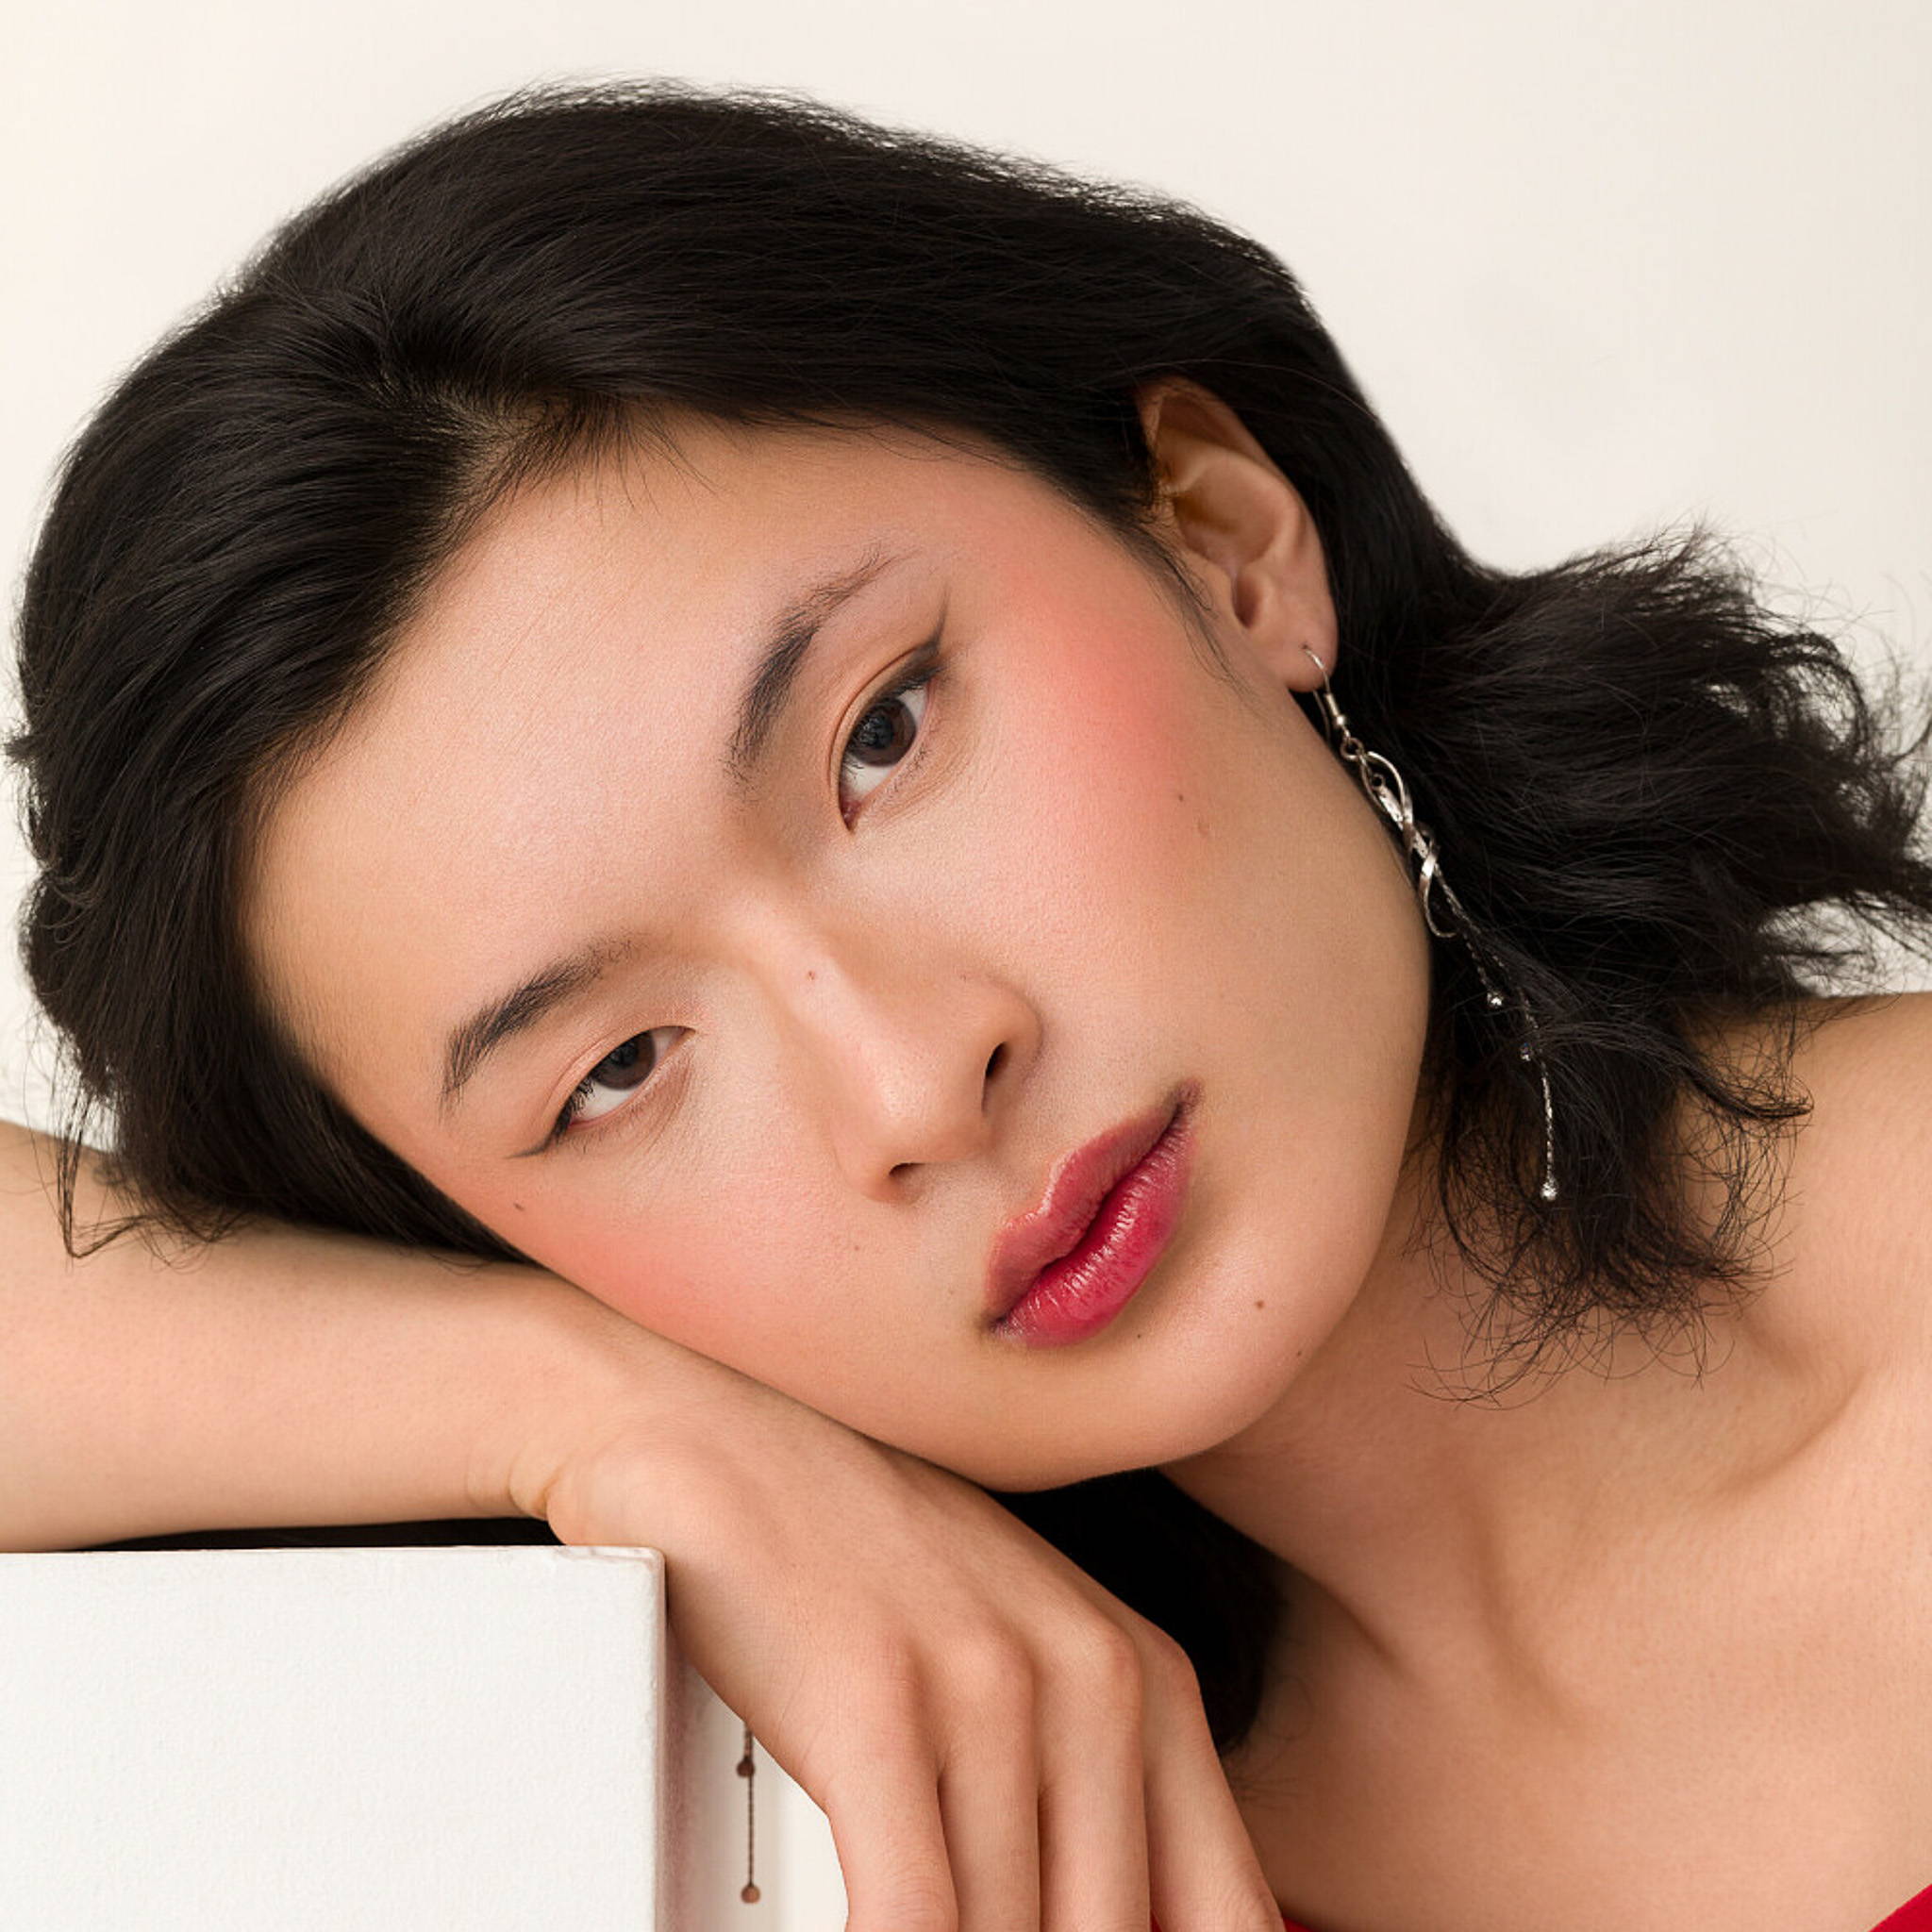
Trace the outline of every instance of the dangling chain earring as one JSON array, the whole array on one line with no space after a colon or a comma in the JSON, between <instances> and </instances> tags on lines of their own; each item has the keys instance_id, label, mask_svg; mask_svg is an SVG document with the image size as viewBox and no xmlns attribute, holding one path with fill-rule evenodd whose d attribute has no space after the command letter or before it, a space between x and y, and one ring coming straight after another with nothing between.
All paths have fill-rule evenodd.
<instances>
[{"instance_id":1,"label":"dangling chain earring","mask_svg":"<svg viewBox=\"0 0 1932 1932\"><path fill-rule=\"evenodd\" d=\"M761 1893L753 1879L754 1825L753 1796L753 1780L755 1776L754 1738L750 1727L747 1724L743 1728L742 1755L736 1767L739 1775L744 1779L747 1803L747 1879L741 1891L741 1899L746 1903L758 1903Z\"/></svg>"},{"instance_id":2,"label":"dangling chain earring","mask_svg":"<svg viewBox=\"0 0 1932 1932\"><path fill-rule=\"evenodd\" d=\"M1323 713L1326 734L1339 757L1351 767L1370 799L1397 830L1407 858L1417 860L1416 888L1427 928L1436 938L1461 938L1485 986L1487 1007L1497 1011L1510 1004L1496 980L1507 976L1473 937L1469 919L1440 867L1432 832L1415 820L1406 781L1386 756L1367 750L1354 735L1330 689L1326 665L1309 646L1301 647L1316 664L1324 682L1313 694ZM1555 1176L1553 1108L1550 1083L1536 1019L1520 996L1515 1001L1527 1037L1518 1045L1519 1058L1535 1065L1541 1084L1544 1117L1544 1165L1540 1195L1544 1202L1555 1202L1559 1192ZM1432 900L1437 893L1445 901L1450 924L1439 925Z\"/></svg>"},{"instance_id":3,"label":"dangling chain earring","mask_svg":"<svg viewBox=\"0 0 1932 1932\"><path fill-rule=\"evenodd\" d=\"M1437 938L1461 938L1485 986L1487 1007L1499 1011L1509 1003L1496 983L1503 970L1487 959L1472 935L1466 913L1439 865L1432 832L1415 820L1406 781L1386 756L1367 750L1354 735L1330 689L1326 665L1309 646L1301 646L1321 671L1324 684L1313 694L1323 713L1327 735L1341 758L1352 768L1369 797L1400 834L1406 856L1419 861L1415 884L1427 930ZM1539 1193L1546 1203L1559 1198L1554 1170L1554 1124L1550 1084L1541 1050L1541 1037L1534 1017L1520 997L1516 1003L1528 1036L1518 1047L1520 1058L1536 1065L1541 1089L1544 1115L1544 1175ZM735 1769L745 1781L747 1807L747 1876L740 1897L746 1903L758 1903L761 1893L753 1879L754 1828L753 1788L756 1767L753 1732L744 1724L742 1754ZM1451 924L1438 924L1432 898L1439 892L1446 903Z\"/></svg>"}]
</instances>

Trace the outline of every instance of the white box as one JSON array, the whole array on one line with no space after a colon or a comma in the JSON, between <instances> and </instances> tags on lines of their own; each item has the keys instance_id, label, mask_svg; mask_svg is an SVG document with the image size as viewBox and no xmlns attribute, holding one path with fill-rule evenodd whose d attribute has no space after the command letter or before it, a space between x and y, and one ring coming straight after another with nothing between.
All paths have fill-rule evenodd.
<instances>
[{"instance_id":1,"label":"white box","mask_svg":"<svg viewBox=\"0 0 1932 1932\"><path fill-rule=\"evenodd\" d=\"M649 1548L393 1544L381 1547L128 1549L0 1555L0 1926L18 1932L778 1932L841 1922L843 1896L824 1818L760 1750L756 1758L758 1905L740 1903L747 1850L741 1724L680 1657L666 1627L664 1557ZM808 1844L793 1883L777 1878L787 1826L804 1809Z\"/></svg>"}]
</instances>

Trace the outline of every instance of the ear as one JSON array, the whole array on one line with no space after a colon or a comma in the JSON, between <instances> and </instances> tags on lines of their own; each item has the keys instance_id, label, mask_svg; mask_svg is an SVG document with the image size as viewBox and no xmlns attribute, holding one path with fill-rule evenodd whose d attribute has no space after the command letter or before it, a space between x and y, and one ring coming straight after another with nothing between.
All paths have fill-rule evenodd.
<instances>
[{"instance_id":1,"label":"ear","mask_svg":"<svg viewBox=\"0 0 1932 1932\"><path fill-rule=\"evenodd\" d=\"M1304 645L1332 673L1336 659L1336 622L1320 537L1298 492L1230 408L1211 391L1185 377L1170 376L1144 387L1137 397L1142 430L1160 479L1162 535L1203 590L1221 626L1239 633L1271 676L1297 691L1314 691L1324 676Z\"/></svg>"}]
</instances>

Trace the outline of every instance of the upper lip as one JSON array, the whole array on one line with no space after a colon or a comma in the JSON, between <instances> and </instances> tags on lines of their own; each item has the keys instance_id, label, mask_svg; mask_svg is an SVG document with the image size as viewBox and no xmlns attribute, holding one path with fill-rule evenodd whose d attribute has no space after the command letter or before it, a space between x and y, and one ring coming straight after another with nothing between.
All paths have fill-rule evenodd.
<instances>
[{"instance_id":1,"label":"upper lip","mask_svg":"<svg viewBox=\"0 0 1932 1932\"><path fill-rule=\"evenodd\" d=\"M1038 1204L1006 1223L995 1239L988 1274L986 1303L991 1320L1000 1321L1024 1296L1042 1270L1070 1252L1087 1231L1108 1192L1148 1155L1191 1094L1184 1086L1158 1107L1117 1125L1063 1156L1053 1167Z\"/></svg>"}]
</instances>

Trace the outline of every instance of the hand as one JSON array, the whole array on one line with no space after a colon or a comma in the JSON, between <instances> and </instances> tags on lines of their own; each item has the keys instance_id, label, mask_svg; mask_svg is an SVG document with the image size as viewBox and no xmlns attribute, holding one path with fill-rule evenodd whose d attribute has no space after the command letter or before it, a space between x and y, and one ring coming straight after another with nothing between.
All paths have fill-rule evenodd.
<instances>
[{"instance_id":1,"label":"hand","mask_svg":"<svg viewBox=\"0 0 1932 1932\"><path fill-rule=\"evenodd\" d=\"M648 1416L608 1404L553 1470L526 1479L517 1506L545 1517L563 1542L649 1545L666 1554L671 1624L691 1663L828 1818L849 1900L846 1932L1148 1932L1151 1912L1164 1932L1281 1932L1281 1922L1214 1751L1192 1668L1177 1642L1115 1598L970 1481L856 1432L740 1374L693 1356L693 1381L674 1407L655 1394Z\"/></svg>"}]
</instances>

